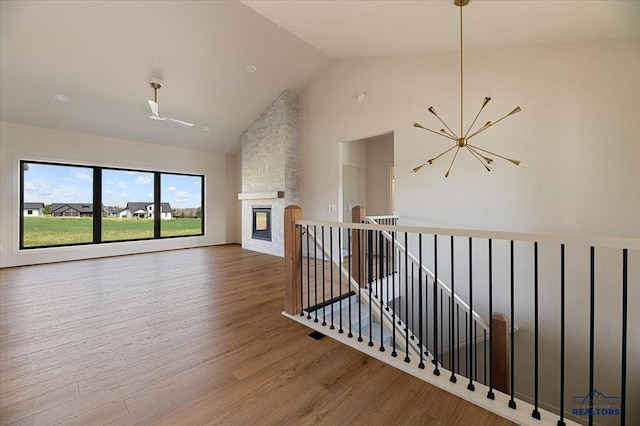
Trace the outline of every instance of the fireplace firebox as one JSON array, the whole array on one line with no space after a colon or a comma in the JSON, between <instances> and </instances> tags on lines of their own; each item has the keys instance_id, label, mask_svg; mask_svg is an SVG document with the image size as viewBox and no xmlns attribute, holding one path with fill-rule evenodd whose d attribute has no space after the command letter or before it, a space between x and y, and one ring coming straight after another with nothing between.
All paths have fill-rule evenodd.
<instances>
[{"instance_id":1,"label":"fireplace firebox","mask_svg":"<svg viewBox=\"0 0 640 426\"><path fill-rule=\"evenodd\" d=\"M253 206L252 209L253 220L252 233L252 238L255 239L267 241L272 241L271 222L271 206Z\"/></svg>"}]
</instances>

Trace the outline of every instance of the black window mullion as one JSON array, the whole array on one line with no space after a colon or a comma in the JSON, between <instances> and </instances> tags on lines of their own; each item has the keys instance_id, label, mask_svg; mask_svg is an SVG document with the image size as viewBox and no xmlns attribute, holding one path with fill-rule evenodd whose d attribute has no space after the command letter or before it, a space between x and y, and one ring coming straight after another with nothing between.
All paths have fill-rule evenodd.
<instances>
[{"instance_id":1,"label":"black window mullion","mask_svg":"<svg viewBox=\"0 0 640 426\"><path fill-rule=\"evenodd\" d=\"M24 248L24 175L25 167L29 164L25 161L21 160L20 163L20 191L19 198L20 196L19 217L20 222L19 231L19 248L22 249Z\"/></svg>"},{"instance_id":2,"label":"black window mullion","mask_svg":"<svg viewBox=\"0 0 640 426\"><path fill-rule=\"evenodd\" d=\"M161 172L154 172L154 234L154 238L157 239L161 238L161 176Z\"/></svg>"},{"instance_id":3,"label":"black window mullion","mask_svg":"<svg viewBox=\"0 0 640 426\"><path fill-rule=\"evenodd\" d=\"M204 176L200 177L201 182L200 189L201 187L200 209L201 229L201 235L204 235L205 231L205 198L205 187Z\"/></svg>"},{"instance_id":4,"label":"black window mullion","mask_svg":"<svg viewBox=\"0 0 640 426\"><path fill-rule=\"evenodd\" d=\"M102 196L102 167L93 167L93 242L97 244L102 241L102 219L103 215Z\"/></svg>"}]
</instances>

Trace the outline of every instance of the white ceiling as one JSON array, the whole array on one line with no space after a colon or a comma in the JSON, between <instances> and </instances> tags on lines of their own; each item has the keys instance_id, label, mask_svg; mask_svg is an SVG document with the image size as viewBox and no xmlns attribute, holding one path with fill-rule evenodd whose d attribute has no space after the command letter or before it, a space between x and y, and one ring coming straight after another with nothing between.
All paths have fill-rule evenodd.
<instances>
[{"instance_id":1,"label":"white ceiling","mask_svg":"<svg viewBox=\"0 0 640 426\"><path fill-rule=\"evenodd\" d=\"M415 1L147 1L22 1L0 1L0 120L99 135L220 152L232 152L241 133L281 91L288 88L299 92L312 78L328 66L334 58L390 55L458 49L458 12L451 0ZM640 37L640 1L563 1L519 0L505 1L473 0L464 10L465 48L476 49L557 42L632 37ZM158 94L161 114L196 123L192 129L144 118L152 92L148 85L149 76L161 78L165 84ZM64 104L55 100L54 94L63 93L71 99ZM259 68L255 74L245 72L250 63Z\"/></svg>"},{"instance_id":2,"label":"white ceiling","mask_svg":"<svg viewBox=\"0 0 640 426\"><path fill-rule=\"evenodd\" d=\"M412 54L426 52L455 50L459 48L459 9L453 4L453 0L333 1L320 0L288 1L240 0L245 4L329 56L334 58ZM640 36L640 1L590 0L472 0L463 9L464 35L465 48L474 49L495 48L549 43L609 39Z\"/></svg>"}]
</instances>

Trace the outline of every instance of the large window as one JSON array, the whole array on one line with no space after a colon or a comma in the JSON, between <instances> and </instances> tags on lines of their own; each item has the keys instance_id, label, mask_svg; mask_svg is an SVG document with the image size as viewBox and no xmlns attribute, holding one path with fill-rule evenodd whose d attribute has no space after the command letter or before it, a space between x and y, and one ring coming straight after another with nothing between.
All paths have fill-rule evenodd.
<instances>
[{"instance_id":1,"label":"large window","mask_svg":"<svg viewBox=\"0 0 640 426\"><path fill-rule=\"evenodd\" d=\"M161 237L188 235L199 235L202 231L203 215L202 196L202 179L197 176L162 173L160 177L161 183Z\"/></svg>"},{"instance_id":2,"label":"large window","mask_svg":"<svg viewBox=\"0 0 640 426\"><path fill-rule=\"evenodd\" d=\"M22 219L22 247L27 248L34 247L89 243L93 242L93 172L91 168L27 162L22 162L22 199L20 215Z\"/></svg>"},{"instance_id":3,"label":"large window","mask_svg":"<svg viewBox=\"0 0 640 426\"><path fill-rule=\"evenodd\" d=\"M104 207L104 216L102 220L102 241L118 241L138 239L154 238L154 218L153 214L154 198L154 173L106 169L102 169L102 203Z\"/></svg>"},{"instance_id":4,"label":"large window","mask_svg":"<svg viewBox=\"0 0 640 426\"><path fill-rule=\"evenodd\" d=\"M158 172L46 163L34 161L21 161L20 226L20 245L21 249L173 237L203 235L204 176L199 175L175 174Z\"/></svg>"}]
</instances>

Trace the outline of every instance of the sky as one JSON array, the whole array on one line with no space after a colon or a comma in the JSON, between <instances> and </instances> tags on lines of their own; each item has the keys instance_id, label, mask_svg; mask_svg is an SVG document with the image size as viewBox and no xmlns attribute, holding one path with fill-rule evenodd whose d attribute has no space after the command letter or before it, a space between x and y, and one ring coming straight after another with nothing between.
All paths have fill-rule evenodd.
<instances>
[{"instance_id":1,"label":"sky","mask_svg":"<svg viewBox=\"0 0 640 426\"><path fill-rule=\"evenodd\" d=\"M45 204L58 203L92 203L93 175L93 169L84 167L51 165L45 164L29 163L29 169L24 172L24 202L41 202ZM103 169L102 184L103 205L125 207L128 202L153 202L153 173ZM176 175L162 173L161 178L161 202L170 202L171 208L195 208L201 206L201 178L197 176Z\"/></svg>"}]
</instances>

